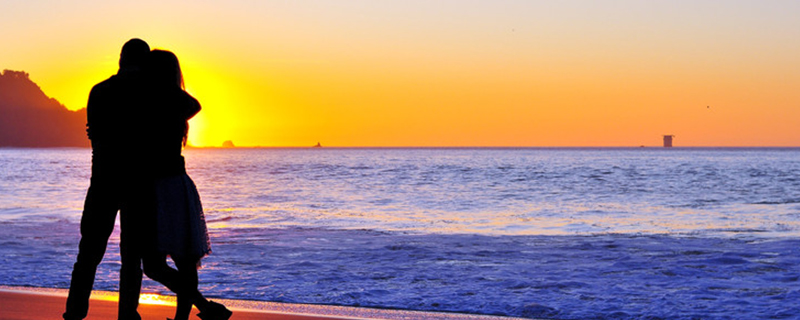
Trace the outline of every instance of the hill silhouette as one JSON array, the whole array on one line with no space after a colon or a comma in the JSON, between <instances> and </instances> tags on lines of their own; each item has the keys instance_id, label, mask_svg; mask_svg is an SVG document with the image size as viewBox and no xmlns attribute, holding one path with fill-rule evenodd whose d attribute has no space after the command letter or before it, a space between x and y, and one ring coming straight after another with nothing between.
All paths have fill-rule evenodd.
<instances>
[{"instance_id":1,"label":"hill silhouette","mask_svg":"<svg viewBox=\"0 0 800 320\"><path fill-rule=\"evenodd\" d=\"M0 147L88 147L90 144L85 132L86 118L86 108L72 112L56 100L47 96L29 77L28 73L21 71L4 70L0 75Z\"/></svg>"}]
</instances>

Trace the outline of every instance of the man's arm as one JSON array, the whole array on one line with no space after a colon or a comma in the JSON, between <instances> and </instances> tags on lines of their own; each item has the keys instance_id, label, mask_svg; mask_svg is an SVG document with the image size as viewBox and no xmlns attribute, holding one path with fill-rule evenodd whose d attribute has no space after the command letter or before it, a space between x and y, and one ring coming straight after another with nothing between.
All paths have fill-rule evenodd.
<instances>
[{"instance_id":1,"label":"man's arm","mask_svg":"<svg viewBox=\"0 0 800 320\"><path fill-rule=\"evenodd\" d=\"M97 116L96 114L97 110L97 106L98 93L95 85L90 92L87 105L87 118L86 129L87 135L90 140L93 140L94 137L95 127Z\"/></svg>"},{"instance_id":2,"label":"man's arm","mask_svg":"<svg viewBox=\"0 0 800 320\"><path fill-rule=\"evenodd\" d=\"M115 125L109 118L109 101L108 97L110 88L107 80L94 86L90 92L87 104L87 121L86 128L88 137L91 141L93 147L104 144L103 140L108 140L110 127Z\"/></svg>"}]
</instances>

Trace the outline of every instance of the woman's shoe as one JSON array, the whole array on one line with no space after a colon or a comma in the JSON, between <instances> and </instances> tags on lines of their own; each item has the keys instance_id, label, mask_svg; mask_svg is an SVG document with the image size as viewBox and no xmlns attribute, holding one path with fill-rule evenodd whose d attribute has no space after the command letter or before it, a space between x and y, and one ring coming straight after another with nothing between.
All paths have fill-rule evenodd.
<instances>
[{"instance_id":1,"label":"woman's shoe","mask_svg":"<svg viewBox=\"0 0 800 320\"><path fill-rule=\"evenodd\" d=\"M215 302L209 302L209 307L203 312L197 314L197 316L203 320L228 320L232 316L232 312L223 305Z\"/></svg>"}]
</instances>

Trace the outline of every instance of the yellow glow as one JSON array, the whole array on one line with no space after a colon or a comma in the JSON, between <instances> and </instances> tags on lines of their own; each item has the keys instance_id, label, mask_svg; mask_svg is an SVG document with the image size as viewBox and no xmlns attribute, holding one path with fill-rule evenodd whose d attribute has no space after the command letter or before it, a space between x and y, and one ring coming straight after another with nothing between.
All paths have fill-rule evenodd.
<instances>
[{"instance_id":1,"label":"yellow glow","mask_svg":"<svg viewBox=\"0 0 800 320\"><path fill-rule=\"evenodd\" d=\"M155 305L172 306L176 306L176 301L175 297L169 296L163 296L158 294L152 293L141 293L139 299L139 304ZM107 301L117 302L119 301L119 297L118 293L113 292L93 292L92 299Z\"/></svg>"},{"instance_id":2,"label":"yellow glow","mask_svg":"<svg viewBox=\"0 0 800 320\"><path fill-rule=\"evenodd\" d=\"M236 84L222 72L218 72L211 67L204 67L203 65L187 59L181 59L187 92L197 98L202 107L201 112L190 121L189 142L196 146L221 146L223 141L231 139L231 132L235 131L236 113L230 111L248 107L247 96L237 90Z\"/></svg>"},{"instance_id":3,"label":"yellow glow","mask_svg":"<svg viewBox=\"0 0 800 320\"><path fill-rule=\"evenodd\" d=\"M157 294L151 293L144 293L140 295L139 302L140 304L155 305L172 306L176 306L176 302L174 297L161 296Z\"/></svg>"},{"instance_id":4,"label":"yellow glow","mask_svg":"<svg viewBox=\"0 0 800 320\"><path fill-rule=\"evenodd\" d=\"M107 301L119 302L119 297L117 293L100 294L97 292L93 292L91 296L92 299Z\"/></svg>"}]
</instances>

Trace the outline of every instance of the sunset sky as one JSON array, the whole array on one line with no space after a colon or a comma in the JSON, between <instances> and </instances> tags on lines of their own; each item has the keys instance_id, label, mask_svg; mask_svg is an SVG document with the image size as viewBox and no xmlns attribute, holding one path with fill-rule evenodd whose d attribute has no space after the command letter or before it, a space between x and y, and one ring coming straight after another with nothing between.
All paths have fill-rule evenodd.
<instances>
[{"instance_id":1,"label":"sunset sky","mask_svg":"<svg viewBox=\"0 0 800 320\"><path fill-rule=\"evenodd\" d=\"M116 72L120 46L130 38L141 37L153 47L171 50L180 57L188 90L205 108L191 123L190 144L215 147L230 139L238 146L309 146L320 142L326 146L657 146L663 134L674 134L676 146L800 146L800 1L596 1L474 1L462 0L270 1L248 0L216 1L174 1L168 0L108 1L5 0L0 3L0 69L24 70L49 95L74 110L85 107L90 87Z\"/></svg>"}]
</instances>

